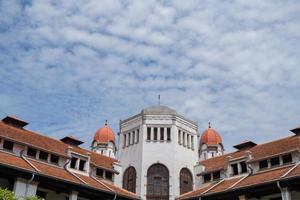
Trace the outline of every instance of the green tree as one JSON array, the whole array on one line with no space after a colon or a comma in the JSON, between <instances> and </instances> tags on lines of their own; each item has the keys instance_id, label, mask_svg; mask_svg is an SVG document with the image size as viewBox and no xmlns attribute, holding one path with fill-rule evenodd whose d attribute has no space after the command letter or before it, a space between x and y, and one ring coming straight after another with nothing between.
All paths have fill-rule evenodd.
<instances>
[{"instance_id":1,"label":"green tree","mask_svg":"<svg viewBox=\"0 0 300 200\"><path fill-rule=\"evenodd\" d=\"M26 197L25 200L43 200L45 199L35 196L31 196L33 197Z\"/></svg>"},{"instance_id":2,"label":"green tree","mask_svg":"<svg viewBox=\"0 0 300 200\"><path fill-rule=\"evenodd\" d=\"M17 200L17 198L15 197L13 192L9 190L4 188L0 188L0 200Z\"/></svg>"}]
</instances>

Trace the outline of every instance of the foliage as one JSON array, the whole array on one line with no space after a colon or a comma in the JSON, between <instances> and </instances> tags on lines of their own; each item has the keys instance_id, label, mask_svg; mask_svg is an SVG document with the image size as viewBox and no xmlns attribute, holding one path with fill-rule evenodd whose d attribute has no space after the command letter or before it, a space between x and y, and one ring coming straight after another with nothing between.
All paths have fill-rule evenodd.
<instances>
[{"instance_id":1,"label":"foliage","mask_svg":"<svg viewBox=\"0 0 300 200\"><path fill-rule=\"evenodd\" d=\"M0 188L0 200L17 200L17 198L15 197L13 192L9 190L4 188Z\"/></svg>"},{"instance_id":2,"label":"foliage","mask_svg":"<svg viewBox=\"0 0 300 200\"><path fill-rule=\"evenodd\" d=\"M36 196L31 196L33 197L27 197L23 200L45 200L41 198Z\"/></svg>"}]
</instances>

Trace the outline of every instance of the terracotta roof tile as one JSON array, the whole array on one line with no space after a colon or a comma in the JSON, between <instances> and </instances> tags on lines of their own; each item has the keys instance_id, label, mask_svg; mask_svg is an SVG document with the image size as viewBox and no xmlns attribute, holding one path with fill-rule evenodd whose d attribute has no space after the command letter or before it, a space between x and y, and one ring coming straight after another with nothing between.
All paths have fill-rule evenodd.
<instances>
[{"instance_id":1,"label":"terracotta roof tile","mask_svg":"<svg viewBox=\"0 0 300 200\"><path fill-rule=\"evenodd\" d=\"M207 194L213 193L220 192L229 188L235 184L236 183L244 177L236 177L238 178L233 178L226 180L219 184L215 187L206 193Z\"/></svg>"},{"instance_id":2,"label":"terracotta roof tile","mask_svg":"<svg viewBox=\"0 0 300 200\"><path fill-rule=\"evenodd\" d=\"M200 195L215 184L217 183L213 182L211 183L207 183L205 184L201 187L193 191L188 192L182 195L178 198L176 199L187 199L200 196Z\"/></svg>"},{"instance_id":3,"label":"terracotta roof tile","mask_svg":"<svg viewBox=\"0 0 300 200\"><path fill-rule=\"evenodd\" d=\"M19 156L0 151L0 163L3 165L9 166L15 168L19 168L34 172L36 170L28 164L25 160L20 157Z\"/></svg>"},{"instance_id":4,"label":"terracotta roof tile","mask_svg":"<svg viewBox=\"0 0 300 200\"><path fill-rule=\"evenodd\" d=\"M6 124L0 121L0 137L6 138L20 143L24 144L56 154L67 157L67 149L69 145L62 142L62 141L34 132L24 129L14 127ZM80 154L91 154L91 163L97 166L113 170L113 164L118 160L111 158L107 157L85 149L78 147L72 146L72 151L76 152Z\"/></svg>"}]
</instances>

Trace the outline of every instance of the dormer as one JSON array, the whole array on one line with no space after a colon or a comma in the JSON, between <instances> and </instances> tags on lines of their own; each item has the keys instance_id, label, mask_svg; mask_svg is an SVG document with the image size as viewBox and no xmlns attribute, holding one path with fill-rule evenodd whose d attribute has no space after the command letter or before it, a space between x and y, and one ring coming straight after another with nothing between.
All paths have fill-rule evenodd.
<instances>
[{"instance_id":1,"label":"dormer","mask_svg":"<svg viewBox=\"0 0 300 200\"><path fill-rule=\"evenodd\" d=\"M76 173L79 173L85 175L89 175L90 169L90 153L88 152L85 154L81 154L76 152L72 150L72 147L69 147L68 150L68 154L70 158L70 161L67 167L68 167L68 169Z\"/></svg>"}]
</instances>

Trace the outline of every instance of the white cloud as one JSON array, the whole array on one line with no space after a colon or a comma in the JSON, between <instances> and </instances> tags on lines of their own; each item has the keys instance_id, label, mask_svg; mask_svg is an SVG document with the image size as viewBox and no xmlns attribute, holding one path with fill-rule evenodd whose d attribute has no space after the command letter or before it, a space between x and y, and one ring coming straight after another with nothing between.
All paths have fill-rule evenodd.
<instances>
[{"instance_id":1,"label":"white cloud","mask_svg":"<svg viewBox=\"0 0 300 200\"><path fill-rule=\"evenodd\" d=\"M157 103L157 95L161 94L163 103L175 108L180 112L198 121L200 132L206 127L209 120L224 137L224 142L228 149L232 145L245 139L253 139L259 142L286 135L288 129L299 123L300 78L299 17L300 4L297 0L291 1L205 1L188 0L162 1L155 0L143 1L132 0L78 1L43 1L35 0L22 6L18 1L1 1L0 6L0 87L5 103L0 108L1 113L16 112L28 117L32 124L32 128L57 136L74 133L86 141L90 141L91 135L108 118L117 132L118 120L134 114L144 107Z\"/></svg>"}]
</instances>

